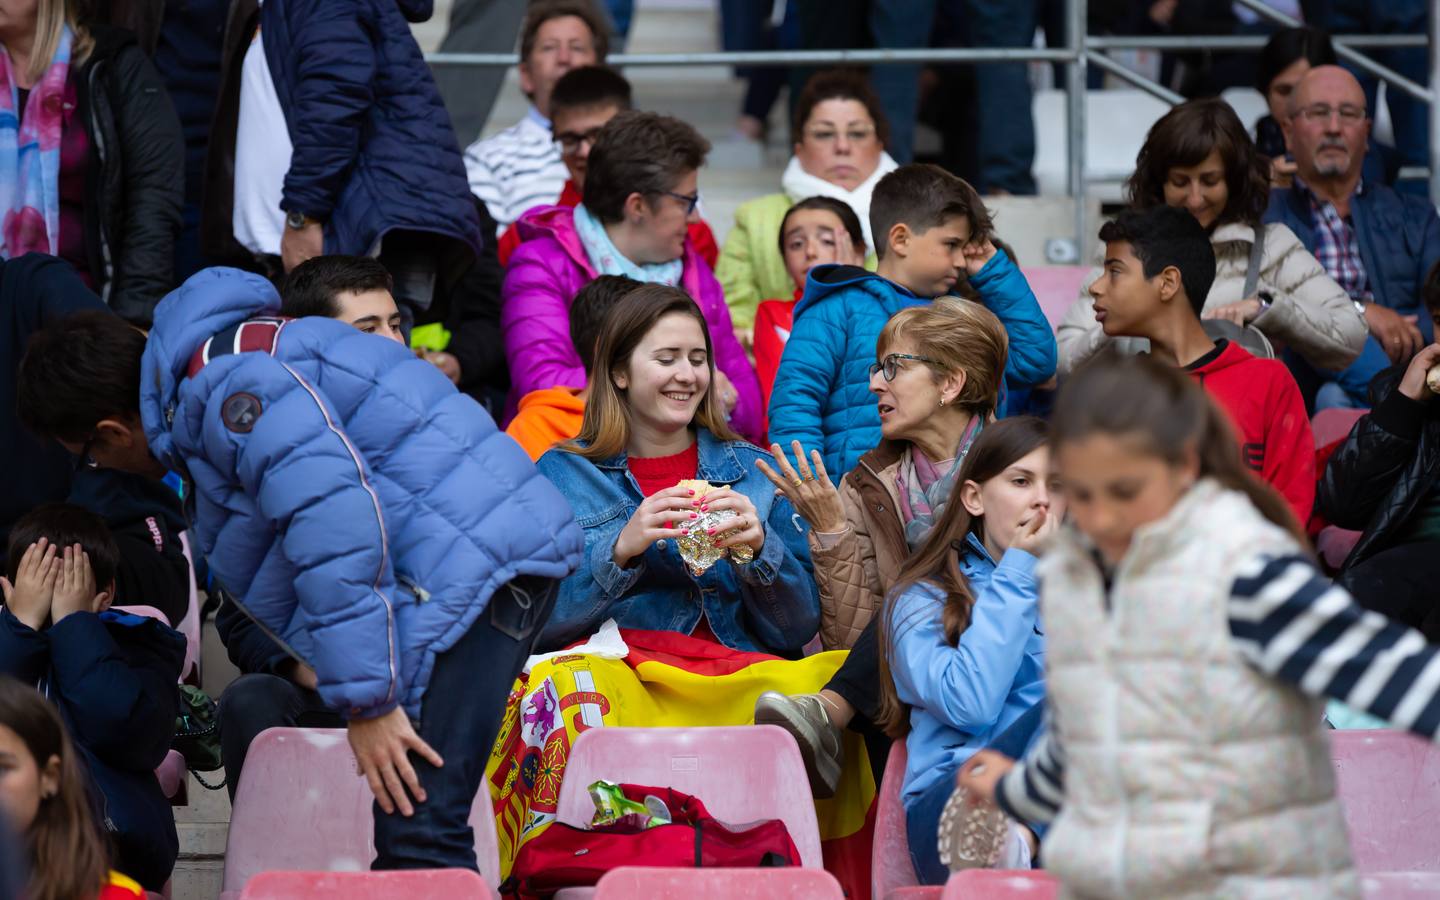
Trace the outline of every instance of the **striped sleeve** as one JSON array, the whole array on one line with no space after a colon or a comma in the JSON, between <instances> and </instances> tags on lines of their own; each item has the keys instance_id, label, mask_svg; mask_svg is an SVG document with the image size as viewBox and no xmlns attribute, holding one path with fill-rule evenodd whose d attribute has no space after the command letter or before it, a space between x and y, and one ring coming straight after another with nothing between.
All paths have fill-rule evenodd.
<instances>
[{"instance_id":1,"label":"striped sleeve","mask_svg":"<svg viewBox=\"0 0 1440 900\"><path fill-rule=\"evenodd\" d=\"M1291 684L1312 696L1333 698L1433 740L1440 734L1440 648L1430 645L1419 632L1359 606L1347 592L1324 577L1310 561L1300 556L1262 557L1243 567L1233 586L1228 611L1231 632L1245 658L1258 670Z\"/></svg>"},{"instance_id":2,"label":"striped sleeve","mask_svg":"<svg viewBox=\"0 0 1440 900\"><path fill-rule=\"evenodd\" d=\"M1064 773L1065 764L1063 748L1048 718L1044 732L1034 743L1024 759L999 781L996 791L996 802L1009 817L1018 821L1035 824L1049 824L1058 814L1063 801Z\"/></svg>"}]
</instances>

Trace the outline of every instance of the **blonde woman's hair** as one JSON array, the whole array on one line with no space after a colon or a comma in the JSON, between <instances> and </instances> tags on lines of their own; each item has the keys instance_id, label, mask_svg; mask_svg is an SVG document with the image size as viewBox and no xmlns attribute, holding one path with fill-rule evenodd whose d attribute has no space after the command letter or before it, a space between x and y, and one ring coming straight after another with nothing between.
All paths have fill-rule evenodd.
<instances>
[{"instance_id":1,"label":"blonde woman's hair","mask_svg":"<svg viewBox=\"0 0 1440 900\"><path fill-rule=\"evenodd\" d=\"M996 410L1008 352L1008 334L999 319L980 303L951 296L939 298L927 305L909 307L898 312L887 322L877 342L876 362L883 361L898 341L909 340L917 354L938 362L929 364L937 381L949 374L964 373L964 384L953 404L973 414L986 414Z\"/></svg>"},{"instance_id":2,"label":"blonde woman's hair","mask_svg":"<svg viewBox=\"0 0 1440 900\"><path fill-rule=\"evenodd\" d=\"M38 83L51 64L59 46L64 25L68 24L73 33L70 64L77 67L86 59L93 48L93 41L87 29L80 24L76 11L74 0L37 0L35 37L26 76L33 83Z\"/></svg>"},{"instance_id":3,"label":"blonde woman's hair","mask_svg":"<svg viewBox=\"0 0 1440 900\"><path fill-rule=\"evenodd\" d=\"M626 369L636 347L664 316L675 313L691 316L698 323L705 340L710 381L692 424L706 428L718 439L724 441L740 440L727 423L714 387L715 361L710 333L702 312L686 292L678 287L650 284L632 290L607 313L597 343L580 433L575 439L559 446L594 462L609 459L626 449L629 440L631 411L628 392L617 387L613 378Z\"/></svg>"}]
</instances>

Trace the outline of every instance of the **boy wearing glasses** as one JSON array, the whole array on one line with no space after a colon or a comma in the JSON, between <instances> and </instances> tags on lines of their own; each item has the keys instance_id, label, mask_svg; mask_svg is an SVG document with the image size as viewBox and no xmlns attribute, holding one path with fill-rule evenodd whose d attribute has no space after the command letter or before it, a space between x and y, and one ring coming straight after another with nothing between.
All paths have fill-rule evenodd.
<instances>
[{"instance_id":1,"label":"boy wearing glasses","mask_svg":"<svg viewBox=\"0 0 1440 900\"><path fill-rule=\"evenodd\" d=\"M1004 323L1011 343L1005 371L1007 388L1016 389L1042 384L1056 373L1057 351L1054 335L1023 275L1007 254L995 250L989 213L971 185L936 166L911 163L885 175L875 187L868 213L879 262L875 273L849 265L822 265L811 269L804 295L795 308L793 329L777 372L769 410L771 441L787 448L797 439L806 450L819 449L830 473L847 473L881 438L879 411L868 386L879 334L890 317L901 309L968 289Z\"/></svg>"},{"instance_id":2,"label":"boy wearing glasses","mask_svg":"<svg viewBox=\"0 0 1440 900\"><path fill-rule=\"evenodd\" d=\"M1364 92L1354 76L1338 66L1318 66L1305 76L1291 95L1287 121L1280 123L1297 169L1293 187L1272 190L1265 221L1286 224L1349 295L1366 320L1370 334L1360 358L1339 373L1316 370L1297 358L1291 364L1307 393L1315 392L1315 407L1367 406L1366 391L1374 376L1391 365L1404 363L1433 339L1433 329L1419 296L1429 269L1440 259L1440 221L1433 206L1423 197L1398 193L1384 184L1363 181L1361 175L1370 127Z\"/></svg>"}]
</instances>

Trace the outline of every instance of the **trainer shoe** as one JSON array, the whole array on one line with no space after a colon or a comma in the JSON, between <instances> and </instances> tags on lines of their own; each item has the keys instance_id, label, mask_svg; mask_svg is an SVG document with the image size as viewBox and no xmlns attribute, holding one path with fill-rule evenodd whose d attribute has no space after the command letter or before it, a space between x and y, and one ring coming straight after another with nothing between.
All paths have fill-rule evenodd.
<instances>
[{"instance_id":1,"label":"trainer shoe","mask_svg":"<svg viewBox=\"0 0 1440 900\"><path fill-rule=\"evenodd\" d=\"M755 723L780 726L794 737L802 754L813 795L817 799L830 799L836 792L844 759L844 750L839 729L830 721L823 702L814 693L790 696L767 690L758 697L755 707Z\"/></svg>"}]
</instances>

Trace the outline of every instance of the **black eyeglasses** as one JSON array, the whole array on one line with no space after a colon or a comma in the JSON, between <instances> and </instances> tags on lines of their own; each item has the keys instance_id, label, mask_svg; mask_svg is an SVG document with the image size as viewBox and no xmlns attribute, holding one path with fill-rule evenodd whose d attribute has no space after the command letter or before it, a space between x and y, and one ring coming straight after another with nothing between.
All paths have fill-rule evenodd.
<instances>
[{"instance_id":1,"label":"black eyeglasses","mask_svg":"<svg viewBox=\"0 0 1440 900\"><path fill-rule=\"evenodd\" d=\"M96 433L92 432L82 445L81 449L76 458L74 469L75 474L87 469L96 469L100 466L90 453L90 449L97 437Z\"/></svg>"},{"instance_id":2,"label":"black eyeglasses","mask_svg":"<svg viewBox=\"0 0 1440 900\"><path fill-rule=\"evenodd\" d=\"M698 191L693 195L688 195L670 191L665 191L661 193L679 200L686 204L686 208L685 213L687 217L696 209L700 200L700 194Z\"/></svg>"},{"instance_id":3,"label":"black eyeglasses","mask_svg":"<svg viewBox=\"0 0 1440 900\"><path fill-rule=\"evenodd\" d=\"M559 147L562 153L567 155L575 153L583 143L589 143L592 147L601 129L597 127L583 132L569 132L559 133L554 136L554 141Z\"/></svg>"},{"instance_id":4,"label":"black eyeglasses","mask_svg":"<svg viewBox=\"0 0 1440 900\"><path fill-rule=\"evenodd\" d=\"M941 364L936 360L922 356L907 354L893 353L887 355L879 362L870 365L868 370L870 377L882 372L886 381L893 381L899 368L898 360L913 360L935 365Z\"/></svg>"}]
</instances>

